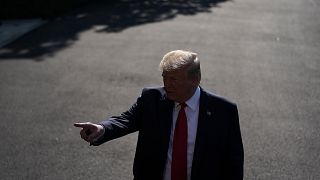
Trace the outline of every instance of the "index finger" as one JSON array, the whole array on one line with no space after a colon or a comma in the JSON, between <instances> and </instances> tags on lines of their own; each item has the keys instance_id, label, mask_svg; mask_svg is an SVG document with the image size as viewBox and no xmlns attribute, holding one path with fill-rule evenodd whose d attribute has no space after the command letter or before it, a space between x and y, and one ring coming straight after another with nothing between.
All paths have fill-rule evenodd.
<instances>
[{"instance_id":1,"label":"index finger","mask_svg":"<svg viewBox=\"0 0 320 180\"><path fill-rule=\"evenodd\" d=\"M75 128L76 127L79 127L84 128L88 126L88 123L74 123Z\"/></svg>"}]
</instances>

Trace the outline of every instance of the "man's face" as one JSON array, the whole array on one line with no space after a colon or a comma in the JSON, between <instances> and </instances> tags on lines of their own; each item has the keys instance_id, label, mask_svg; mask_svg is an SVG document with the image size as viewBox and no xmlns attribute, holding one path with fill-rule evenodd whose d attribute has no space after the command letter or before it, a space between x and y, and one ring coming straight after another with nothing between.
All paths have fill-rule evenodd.
<instances>
[{"instance_id":1,"label":"man's face","mask_svg":"<svg viewBox=\"0 0 320 180\"><path fill-rule=\"evenodd\" d=\"M171 100L181 103L186 101L190 98L191 98L194 93L197 86L198 86L199 82L198 78L192 77L194 78L192 78L188 76L186 68L176 70L168 71L163 71L162 75L163 77L163 81L166 93L167 93L167 97Z\"/></svg>"}]
</instances>

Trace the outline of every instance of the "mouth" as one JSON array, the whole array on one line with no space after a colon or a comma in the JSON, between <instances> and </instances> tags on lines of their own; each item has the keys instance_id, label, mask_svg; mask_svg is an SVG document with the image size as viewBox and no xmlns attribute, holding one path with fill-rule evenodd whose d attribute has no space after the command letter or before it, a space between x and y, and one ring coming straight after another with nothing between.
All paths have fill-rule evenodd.
<instances>
[{"instance_id":1,"label":"mouth","mask_svg":"<svg viewBox=\"0 0 320 180\"><path fill-rule=\"evenodd\" d=\"M168 89L165 90L167 94L171 94L175 92L171 90L166 90Z\"/></svg>"},{"instance_id":2,"label":"mouth","mask_svg":"<svg viewBox=\"0 0 320 180\"><path fill-rule=\"evenodd\" d=\"M167 92L168 97L169 96L173 94L171 92Z\"/></svg>"}]
</instances>

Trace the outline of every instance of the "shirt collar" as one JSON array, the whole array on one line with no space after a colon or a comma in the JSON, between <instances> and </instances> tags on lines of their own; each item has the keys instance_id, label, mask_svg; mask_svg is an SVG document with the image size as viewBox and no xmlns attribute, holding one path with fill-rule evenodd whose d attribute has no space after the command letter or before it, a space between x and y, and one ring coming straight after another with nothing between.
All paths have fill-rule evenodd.
<instances>
[{"instance_id":1,"label":"shirt collar","mask_svg":"<svg viewBox=\"0 0 320 180\"><path fill-rule=\"evenodd\" d=\"M194 111L195 111L199 104L200 98L200 90L199 86L198 86L195 92L191 98L190 98L185 102L189 108L190 108ZM175 107L179 106L179 103L175 102Z\"/></svg>"}]
</instances>

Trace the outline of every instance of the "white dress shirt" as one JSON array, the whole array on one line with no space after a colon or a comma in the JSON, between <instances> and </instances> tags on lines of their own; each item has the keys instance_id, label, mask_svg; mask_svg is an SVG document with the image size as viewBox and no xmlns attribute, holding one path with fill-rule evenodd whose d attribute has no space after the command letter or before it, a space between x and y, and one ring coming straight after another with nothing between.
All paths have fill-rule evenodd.
<instances>
[{"instance_id":1,"label":"white dress shirt","mask_svg":"<svg viewBox=\"0 0 320 180\"><path fill-rule=\"evenodd\" d=\"M193 156L196 137L198 122L199 109L200 93L200 88L198 87L195 92L193 96L188 100L185 103L188 105L185 107L185 111L187 118L188 129L188 133L187 156L187 179L190 180L191 178L191 173ZM170 138L166 164L164 174L164 180L171 180L171 167L172 155L172 151L174 132L175 127L180 107L179 103L175 102L175 105L173 111L173 123L172 125Z\"/></svg>"}]
</instances>

